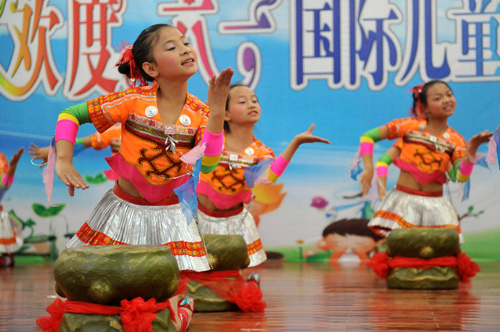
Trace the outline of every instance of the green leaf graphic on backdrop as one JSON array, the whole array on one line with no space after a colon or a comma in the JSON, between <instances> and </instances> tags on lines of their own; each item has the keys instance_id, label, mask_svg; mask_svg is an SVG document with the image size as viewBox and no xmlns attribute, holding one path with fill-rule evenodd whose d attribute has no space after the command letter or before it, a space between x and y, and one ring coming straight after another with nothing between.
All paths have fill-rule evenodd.
<instances>
[{"instance_id":1,"label":"green leaf graphic on backdrop","mask_svg":"<svg viewBox=\"0 0 500 332\"><path fill-rule=\"evenodd\" d=\"M39 216L44 218L48 217L52 217L57 215L65 208L66 204L61 204L57 206L52 206L48 207L48 208L41 204L35 203L33 203L32 206L33 211Z\"/></svg>"},{"instance_id":2,"label":"green leaf graphic on backdrop","mask_svg":"<svg viewBox=\"0 0 500 332\"><path fill-rule=\"evenodd\" d=\"M103 183L109 180L107 178L103 173L98 173L96 176L86 175L84 177L87 182L91 184L95 184L95 185Z\"/></svg>"}]
</instances>

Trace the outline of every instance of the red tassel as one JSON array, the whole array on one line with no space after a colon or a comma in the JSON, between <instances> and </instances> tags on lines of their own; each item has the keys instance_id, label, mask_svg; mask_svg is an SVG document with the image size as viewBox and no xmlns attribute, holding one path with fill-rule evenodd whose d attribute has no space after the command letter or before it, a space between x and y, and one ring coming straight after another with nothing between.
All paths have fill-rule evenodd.
<instances>
[{"instance_id":1,"label":"red tassel","mask_svg":"<svg viewBox=\"0 0 500 332\"><path fill-rule=\"evenodd\" d=\"M57 299L50 305L46 309L50 316L41 317L36 320L38 326L45 332L57 332L64 313L90 314L97 315L120 315L120 319L123 325L125 332L152 332L152 321L158 316L154 313L169 308L171 319L175 322L175 314L168 301L157 303L155 299L149 299L146 303L142 298L138 297L131 301L125 300L121 302L122 307L104 305L92 303L76 301L63 301Z\"/></svg>"},{"instance_id":2,"label":"red tassel","mask_svg":"<svg viewBox=\"0 0 500 332\"><path fill-rule=\"evenodd\" d=\"M460 253L457 257L457 268L461 283L462 282L469 282L471 278L475 276L477 272L480 272L480 268L477 263L473 262L465 253Z\"/></svg>"},{"instance_id":3,"label":"red tassel","mask_svg":"<svg viewBox=\"0 0 500 332\"><path fill-rule=\"evenodd\" d=\"M398 256L390 257L384 252L376 253L367 264L372 267L373 271L381 278L386 279L391 269L398 268L410 268L427 269L438 266L457 267L457 272L461 282L469 282L470 278L474 277L480 270L479 266L474 262L464 253L459 254L457 257L453 256L447 256L430 259L411 258Z\"/></svg>"},{"instance_id":4,"label":"red tassel","mask_svg":"<svg viewBox=\"0 0 500 332\"><path fill-rule=\"evenodd\" d=\"M372 256L371 260L367 263L367 265L372 267L373 271L382 279L386 279L390 271L389 262L390 259L386 253L386 252L381 251L383 252L379 252Z\"/></svg>"}]
</instances>

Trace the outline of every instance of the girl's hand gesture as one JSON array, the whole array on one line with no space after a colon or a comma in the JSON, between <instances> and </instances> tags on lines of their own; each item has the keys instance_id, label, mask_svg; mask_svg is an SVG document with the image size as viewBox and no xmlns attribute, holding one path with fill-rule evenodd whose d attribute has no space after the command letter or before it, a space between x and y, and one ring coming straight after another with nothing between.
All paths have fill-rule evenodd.
<instances>
[{"instance_id":1,"label":"girl's hand gesture","mask_svg":"<svg viewBox=\"0 0 500 332\"><path fill-rule=\"evenodd\" d=\"M62 182L69 187L68 190L70 196L74 196L74 192L75 188L79 188L83 190L89 188L89 185L83 180L81 176L78 172L73 166L71 162L64 160L57 159L55 169L57 175Z\"/></svg>"},{"instance_id":2,"label":"girl's hand gesture","mask_svg":"<svg viewBox=\"0 0 500 332\"><path fill-rule=\"evenodd\" d=\"M29 154L35 156L31 159L35 160L39 159L43 160L39 167L41 168L47 163L49 151L50 147L43 147L41 148L37 146L33 143L32 142L29 148Z\"/></svg>"},{"instance_id":3,"label":"girl's hand gesture","mask_svg":"<svg viewBox=\"0 0 500 332\"><path fill-rule=\"evenodd\" d=\"M215 115L224 116L226 102L229 92L231 81L232 76L235 72L229 67L221 72L217 78L214 74L210 79L209 84L207 100L207 104L210 109L210 116Z\"/></svg>"},{"instance_id":4,"label":"girl's hand gesture","mask_svg":"<svg viewBox=\"0 0 500 332\"><path fill-rule=\"evenodd\" d=\"M467 146L467 159L469 159L469 162L475 162L475 155L477 150L480 145L484 143L489 142L494 133L490 133L488 130L486 130L474 136L468 141Z\"/></svg>"},{"instance_id":5,"label":"girl's hand gesture","mask_svg":"<svg viewBox=\"0 0 500 332\"><path fill-rule=\"evenodd\" d=\"M11 159L9 163L9 168L16 169L17 165L18 162L21 156L24 151L24 148L20 148L14 155Z\"/></svg>"},{"instance_id":6,"label":"girl's hand gesture","mask_svg":"<svg viewBox=\"0 0 500 332\"><path fill-rule=\"evenodd\" d=\"M361 185L362 189L362 193L363 195L367 195L371 186L372 178L373 180L374 172L373 167L366 167L363 171L360 176L359 184Z\"/></svg>"},{"instance_id":7,"label":"girl's hand gesture","mask_svg":"<svg viewBox=\"0 0 500 332\"><path fill-rule=\"evenodd\" d=\"M490 131L486 130L474 136L469 140L469 141L467 145L469 147L474 147L477 149L480 145L484 143L489 142L494 133L490 133L488 132Z\"/></svg>"},{"instance_id":8,"label":"girl's hand gesture","mask_svg":"<svg viewBox=\"0 0 500 332\"><path fill-rule=\"evenodd\" d=\"M294 139L297 143L299 145L306 143L323 143L330 144L332 143L328 140L317 136L312 135L312 132L315 126L316 125L312 124L311 125L308 130L300 134L296 135Z\"/></svg>"},{"instance_id":9,"label":"girl's hand gesture","mask_svg":"<svg viewBox=\"0 0 500 332\"><path fill-rule=\"evenodd\" d=\"M286 161L290 161L298 148L301 144L306 143L318 143L316 142L322 143L331 144L330 141L320 137L312 135L312 132L314 128L314 124L312 124L308 130L300 134L296 135L281 155Z\"/></svg>"}]
</instances>

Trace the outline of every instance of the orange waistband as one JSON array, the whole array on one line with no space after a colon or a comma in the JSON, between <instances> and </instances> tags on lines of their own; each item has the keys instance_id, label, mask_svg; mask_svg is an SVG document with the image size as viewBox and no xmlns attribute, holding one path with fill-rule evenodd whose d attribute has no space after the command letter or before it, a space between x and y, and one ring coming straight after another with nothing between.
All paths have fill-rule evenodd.
<instances>
[{"instance_id":1,"label":"orange waistband","mask_svg":"<svg viewBox=\"0 0 500 332\"><path fill-rule=\"evenodd\" d=\"M439 197L443 196L443 192L441 191L432 192L424 191L417 190L405 187L401 185L397 184L396 187L397 190L410 194L415 195L429 197Z\"/></svg>"},{"instance_id":2,"label":"orange waistband","mask_svg":"<svg viewBox=\"0 0 500 332\"><path fill-rule=\"evenodd\" d=\"M204 207L200 204L198 204L198 209L205 214L212 217L222 218L226 218L237 215L238 214L242 212L244 208L243 204L239 207L234 209L228 210L223 210L213 211L208 209Z\"/></svg>"},{"instance_id":3,"label":"orange waistband","mask_svg":"<svg viewBox=\"0 0 500 332\"><path fill-rule=\"evenodd\" d=\"M170 196L159 201L154 203L150 202L143 197L139 197L133 196L127 193L120 188L118 184L115 184L113 191L116 196L130 203L138 205L155 206L160 206L173 205L179 203L177 195Z\"/></svg>"}]
</instances>

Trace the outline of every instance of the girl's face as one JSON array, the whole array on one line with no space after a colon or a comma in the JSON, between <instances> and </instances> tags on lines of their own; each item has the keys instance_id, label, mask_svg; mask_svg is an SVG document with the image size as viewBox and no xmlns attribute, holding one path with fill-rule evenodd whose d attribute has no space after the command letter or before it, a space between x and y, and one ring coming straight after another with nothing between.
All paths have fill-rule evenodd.
<instances>
[{"instance_id":1,"label":"girl's face","mask_svg":"<svg viewBox=\"0 0 500 332\"><path fill-rule=\"evenodd\" d=\"M448 86L442 83L436 83L430 87L427 91L427 106L424 106L424 112L428 118L433 119L445 119L454 114L456 105L456 101L452 91Z\"/></svg>"},{"instance_id":2,"label":"girl's face","mask_svg":"<svg viewBox=\"0 0 500 332\"><path fill-rule=\"evenodd\" d=\"M159 78L173 79L182 78L186 79L193 75L197 72L197 54L194 48L189 42L186 36L185 36L177 29L173 27L164 27L159 33L159 37L154 46L152 54L154 59L154 63L150 64L154 71L152 76L156 81Z\"/></svg>"},{"instance_id":3,"label":"girl's face","mask_svg":"<svg viewBox=\"0 0 500 332\"><path fill-rule=\"evenodd\" d=\"M238 86L231 89L229 93L229 99L228 108L225 114L225 122L237 124L246 124L250 123L255 124L260 119L261 109L256 95L251 89L245 86Z\"/></svg>"}]
</instances>

